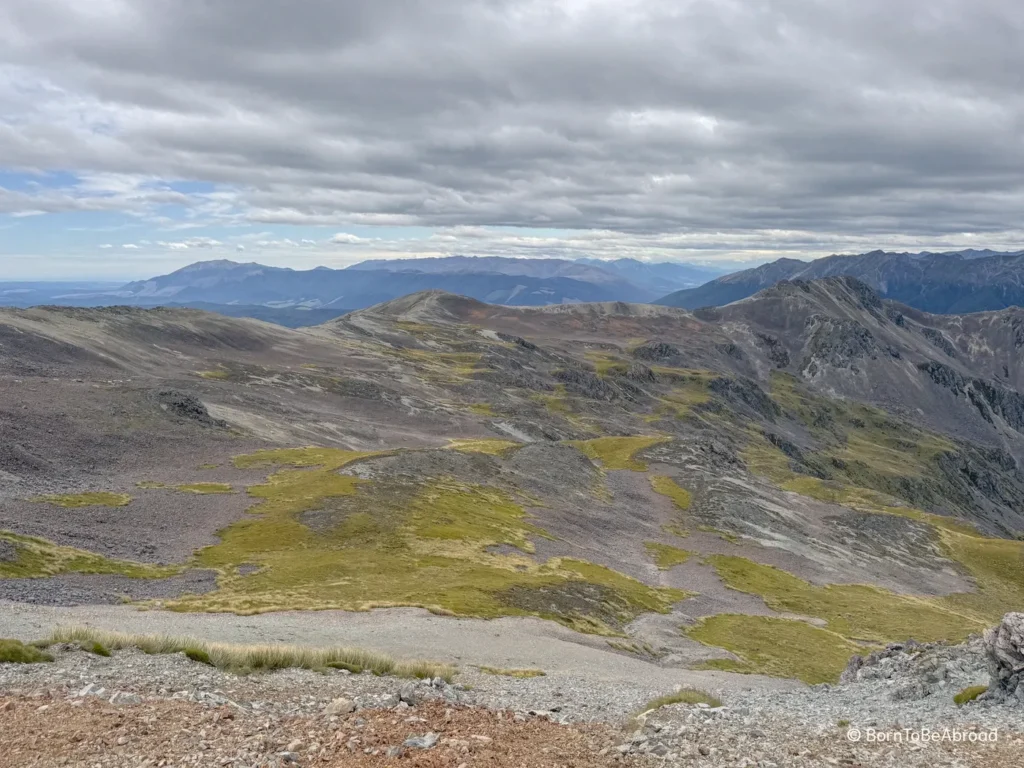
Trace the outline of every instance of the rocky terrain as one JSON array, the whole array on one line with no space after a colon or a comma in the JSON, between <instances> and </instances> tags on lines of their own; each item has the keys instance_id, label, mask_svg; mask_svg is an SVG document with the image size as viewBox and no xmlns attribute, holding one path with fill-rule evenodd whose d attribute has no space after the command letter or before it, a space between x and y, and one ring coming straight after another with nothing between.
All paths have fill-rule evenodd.
<instances>
[{"instance_id":1,"label":"rocky terrain","mask_svg":"<svg viewBox=\"0 0 1024 768\"><path fill-rule=\"evenodd\" d=\"M901 644L852 662L839 685L785 693L750 690L721 693L722 699L636 710L630 718L614 706L590 713L590 724L578 721L591 693L568 685L549 687L542 678L515 679L467 671L453 684L440 679L408 682L385 677L289 670L239 678L177 655L159 657L126 650L105 658L70 646L54 647L55 661L43 664L0 666L0 721L6 737L0 765L205 765L260 766L308 765L533 766L650 765L689 766L1013 766L1024 754L1019 698L988 693L960 707L947 695L955 688L987 679L996 643L974 638L962 646ZM1003 629L1020 626L1021 614Z\"/></svg>"},{"instance_id":2,"label":"rocky terrain","mask_svg":"<svg viewBox=\"0 0 1024 768\"><path fill-rule=\"evenodd\" d=\"M774 262L721 277L697 287L681 289L662 298L656 303L692 309L708 306L720 306L746 298L783 280L813 280L841 276L853 277L868 284L887 298L926 311L938 313L966 313L1004 309L1024 304L1024 251L1000 252L968 249L963 251L943 253L896 253L877 251L851 256L836 255L808 262L784 258Z\"/></svg>"},{"instance_id":3,"label":"rocky terrain","mask_svg":"<svg viewBox=\"0 0 1024 768\"><path fill-rule=\"evenodd\" d=\"M552 712L595 729L552 731L579 765L660 758L710 765L820 764L823 756L848 764L997 764L1020 743L929 745L911 753L842 742L839 721L1012 727L1018 702L983 698L958 709L952 696L984 680L977 637L1024 604L1024 450L1020 310L940 317L887 301L857 279L831 278L813 282L784 282L728 307L700 311L617 303L507 308L435 291L408 296L310 328L294 329L185 309L43 307L0 311L0 623L4 636L36 641L68 622L244 643L354 644L456 664L467 691L427 717L426 734L451 707L459 735L497 719L477 708ZM3 670L3 683L19 733L45 733L45 705L80 719L83 735L105 717L186 719L196 702L172 700L195 662L118 650L111 659L56 649L57 662ZM353 697L385 735L360 760L385 760L404 723L389 704L343 686L280 716L306 719L286 728L318 732L301 740L327 747L319 713L329 700ZM673 705L643 721L633 746L618 729L645 704L679 686L721 697L728 709ZM298 676L296 696L338 676L286 670L239 681L259 687ZM76 693L91 683L142 697L130 711ZM263 727L239 718L222 759ZM409 751L421 765L460 765L451 754ZM921 690L914 688L928 658L947 670ZM480 667L545 672L523 679L473 673ZM146 682L149 666L174 665L163 688ZM238 764L282 759L278 743ZM509 735L509 760L533 763ZM847 664L854 655L868 659L853 678Z\"/></svg>"}]
</instances>

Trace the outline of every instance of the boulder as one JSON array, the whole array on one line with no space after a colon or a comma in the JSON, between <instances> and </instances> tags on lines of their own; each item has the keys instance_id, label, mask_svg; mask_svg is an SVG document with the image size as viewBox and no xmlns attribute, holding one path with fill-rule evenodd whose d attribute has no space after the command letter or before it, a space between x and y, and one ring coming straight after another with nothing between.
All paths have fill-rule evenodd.
<instances>
[{"instance_id":1,"label":"boulder","mask_svg":"<svg viewBox=\"0 0 1024 768\"><path fill-rule=\"evenodd\" d=\"M986 630L984 634L984 643L991 677L990 690L991 694L998 699L1006 700L1012 697L1024 704L1024 613L1007 613L996 627Z\"/></svg>"}]
</instances>

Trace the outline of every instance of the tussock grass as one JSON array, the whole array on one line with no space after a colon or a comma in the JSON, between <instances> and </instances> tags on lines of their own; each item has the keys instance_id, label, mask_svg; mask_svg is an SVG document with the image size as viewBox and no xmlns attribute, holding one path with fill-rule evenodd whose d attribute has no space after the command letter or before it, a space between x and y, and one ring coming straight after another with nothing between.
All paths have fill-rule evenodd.
<instances>
[{"instance_id":1,"label":"tussock grass","mask_svg":"<svg viewBox=\"0 0 1024 768\"><path fill-rule=\"evenodd\" d=\"M962 706L973 701L988 690L988 686L981 685L967 687L963 689L954 696L954 703L958 706Z\"/></svg>"},{"instance_id":2,"label":"tussock grass","mask_svg":"<svg viewBox=\"0 0 1024 768\"><path fill-rule=\"evenodd\" d=\"M669 705L680 704L690 705L705 704L711 707L719 707L723 705L720 699L702 690L689 688L685 688L676 692L653 699L640 709L640 714L648 713Z\"/></svg>"},{"instance_id":3,"label":"tussock grass","mask_svg":"<svg viewBox=\"0 0 1024 768\"><path fill-rule=\"evenodd\" d=\"M53 662L53 657L37 648L12 639L0 639L0 663L34 663Z\"/></svg>"},{"instance_id":4,"label":"tussock grass","mask_svg":"<svg viewBox=\"0 0 1024 768\"><path fill-rule=\"evenodd\" d=\"M652 556L656 564L660 570L667 570L677 565L685 563L690 557L692 553L672 546L656 542L645 542L645 547Z\"/></svg>"},{"instance_id":5,"label":"tussock grass","mask_svg":"<svg viewBox=\"0 0 1024 768\"><path fill-rule=\"evenodd\" d=\"M319 670L343 668L355 673L368 671L374 674L425 679L435 677L451 681L456 671L451 665L424 661L397 661L385 654L359 649L340 647L309 647L294 645L252 645L213 643L190 637L121 633L80 626L58 627L41 645L47 646L64 643L83 645L98 643L112 650L134 648L149 654L166 654L183 653L192 660L235 673L244 673L292 668Z\"/></svg>"},{"instance_id":6,"label":"tussock grass","mask_svg":"<svg viewBox=\"0 0 1024 768\"><path fill-rule=\"evenodd\" d=\"M496 676L502 676L523 679L527 679L545 676L547 673L540 669L516 669L498 668L487 666L478 666L477 668L481 673Z\"/></svg>"},{"instance_id":7,"label":"tussock grass","mask_svg":"<svg viewBox=\"0 0 1024 768\"><path fill-rule=\"evenodd\" d=\"M78 494L50 495L37 497L29 500L34 502L51 504L66 508L78 508L95 506L116 507L122 507L128 505L132 499L130 495L118 493L104 492L87 492Z\"/></svg>"}]
</instances>

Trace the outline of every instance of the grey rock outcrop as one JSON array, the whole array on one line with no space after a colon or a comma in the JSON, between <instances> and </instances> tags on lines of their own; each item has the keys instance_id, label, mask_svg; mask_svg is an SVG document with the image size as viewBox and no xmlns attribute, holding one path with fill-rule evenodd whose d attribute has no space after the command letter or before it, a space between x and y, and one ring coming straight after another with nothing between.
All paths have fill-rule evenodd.
<instances>
[{"instance_id":1,"label":"grey rock outcrop","mask_svg":"<svg viewBox=\"0 0 1024 768\"><path fill-rule=\"evenodd\" d=\"M984 641L991 678L990 693L997 698L1005 700L1014 697L1024 704L1024 613L1007 613L998 626L988 629L984 634Z\"/></svg>"}]
</instances>

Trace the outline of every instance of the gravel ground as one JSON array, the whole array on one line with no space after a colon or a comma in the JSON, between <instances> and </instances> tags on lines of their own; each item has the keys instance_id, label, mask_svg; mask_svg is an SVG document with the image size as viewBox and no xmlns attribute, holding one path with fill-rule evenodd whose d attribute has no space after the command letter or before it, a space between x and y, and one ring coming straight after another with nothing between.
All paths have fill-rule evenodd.
<instances>
[{"instance_id":1,"label":"gravel ground","mask_svg":"<svg viewBox=\"0 0 1024 768\"><path fill-rule=\"evenodd\" d=\"M453 766L543 766L658 765L703 768L814 768L831 765L871 768L1011 768L1024 760L1021 710L1012 706L981 701L958 710L950 701L955 686L978 677L978 654L941 648L911 657L896 657L851 684L793 691L723 690L724 707L672 705L634 720L615 715L627 706L610 706L587 685L571 685L564 677L553 690L549 678L518 680L463 670L453 686L439 681L408 681L383 677L290 670L246 676L229 675L179 656L148 656L137 651L123 651L106 658L61 645L50 664L0 665L0 733L4 733L0 766L187 766ZM961 740L916 736L947 730ZM577 722L586 712L601 715L589 726ZM605 685L606 698L624 695L620 687ZM887 743L869 734L888 734Z\"/></svg>"},{"instance_id":2,"label":"gravel ground","mask_svg":"<svg viewBox=\"0 0 1024 768\"><path fill-rule=\"evenodd\" d=\"M664 666L611 649L604 638L576 633L553 622L529 618L507 618L490 621L437 616L421 609L391 609L360 613L336 611L275 613L252 616L141 611L129 606L47 607L0 601L0 622L4 635L27 641L43 638L59 625L84 625L125 632L191 635L212 641L239 643L292 643L306 645L345 645L386 652L398 658L424 658L452 663L471 673L474 666L544 670L546 676L529 681L483 675L477 690L489 705L515 707L524 691L531 701L521 703L523 707L547 709L562 701L573 718L588 720L627 715L649 700L682 685L725 691L756 687L772 690L798 689L805 686L798 682L715 671L698 671Z\"/></svg>"},{"instance_id":3,"label":"gravel ground","mask_svg":"<svg viewBox=\"0 0 1024 768\"><path fill-rule=\"evenodd\" d=\"M140 600L177 597L184 593L202 594L214 590L216 586L216 572L209 570L192 570L178 576L162 579L136 579L115 575L93 574L64 574L48 578L26 579L0 579L0 601L10 600L32 605L55 606L73 606L111 604L118 604L127 600Z\"/></svg>"}]
</instances>

